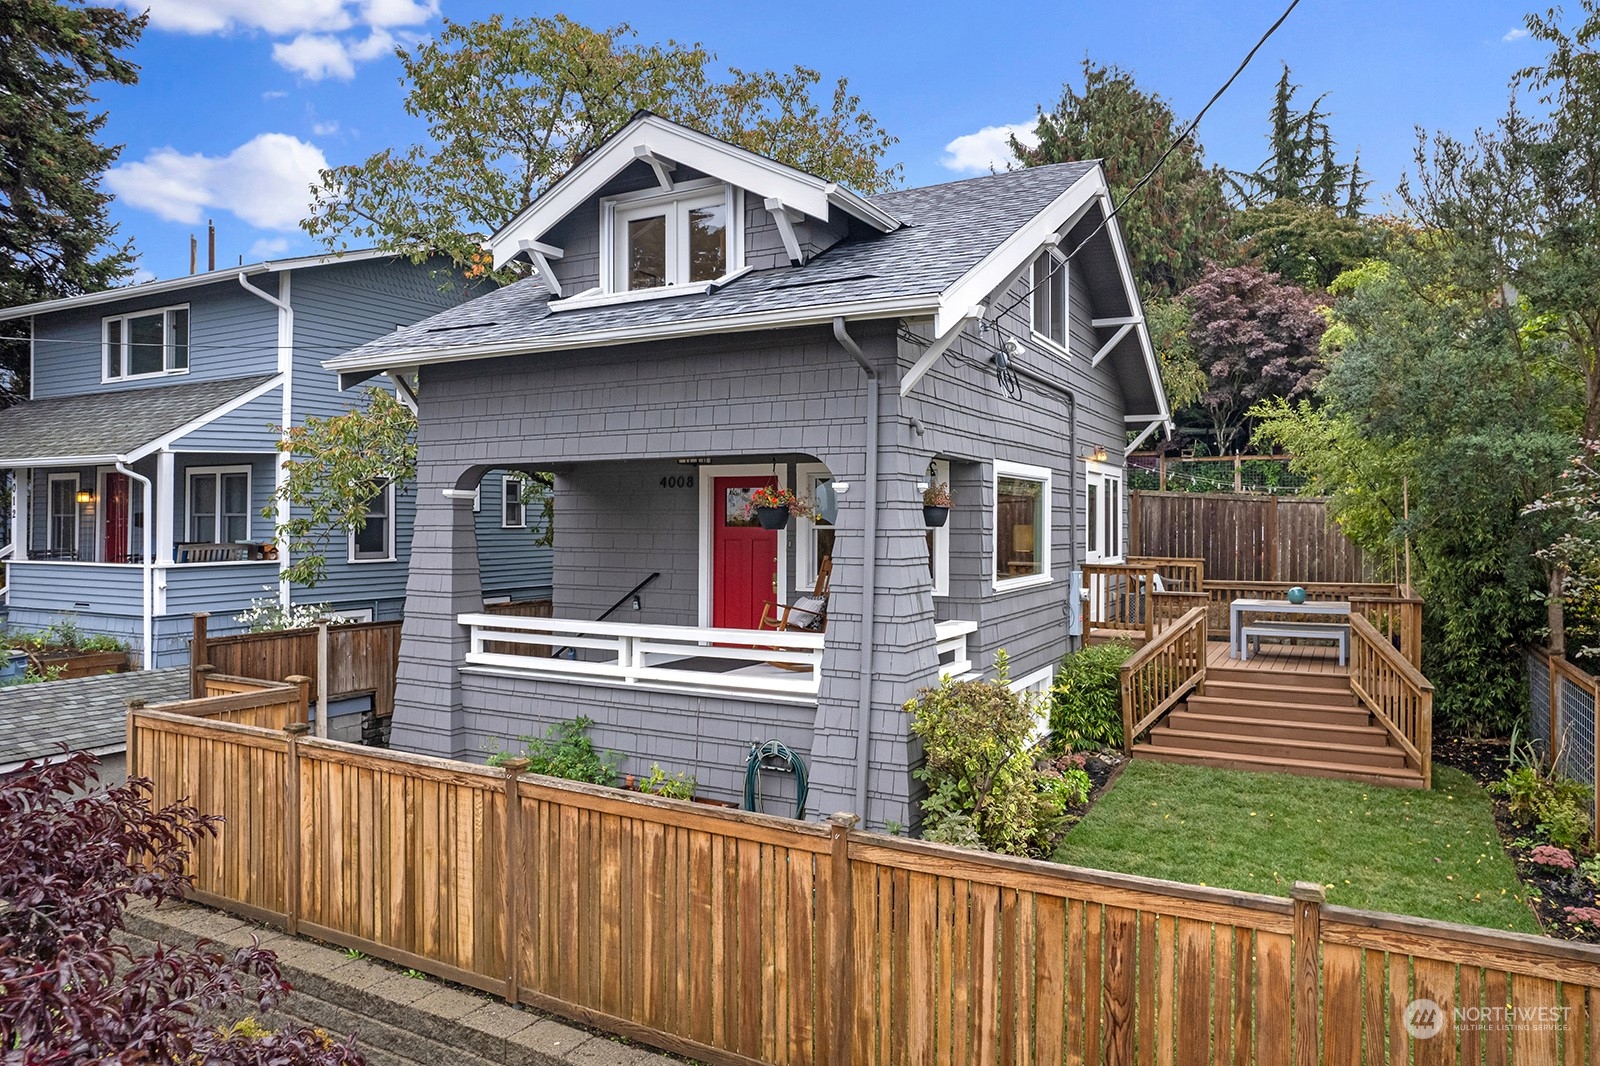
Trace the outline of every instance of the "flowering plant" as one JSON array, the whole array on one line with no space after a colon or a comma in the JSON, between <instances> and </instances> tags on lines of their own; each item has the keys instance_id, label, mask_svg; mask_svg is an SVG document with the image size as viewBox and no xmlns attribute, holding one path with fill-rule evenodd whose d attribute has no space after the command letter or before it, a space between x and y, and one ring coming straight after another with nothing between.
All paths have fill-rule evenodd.
<instances>
[{"instance_id":1,"label":"flowering plant","mask_svg":"<svg viewBox=\"0 0 1600 1066\"><path fill-rule=\"evenodd\" d=\"M1529 861L1536 865L1552 869L1567 870L1576 870L1577 864L1573 855L1567 849L1547 844L1542 844L1532 849L1529 855Z\"/></svg>"},{"instance_id":2,"label":"flowering plant","mask_svg":"<svg viewBox=\"0 0 1600 1066\"><path fill-rule=\"evenodd\" d=\"M747 509L752 514L756 508L781 508L786 507L796 510L804 510L799 497L790 489L774 486L761 486L752 491Z\"/></svg>"},{"instance_id":3,"label":"flowering plant","mask_svg":"<svg viewBox=\"0 0 1600 1066\"><path fill-rule=\"evenodd\" d=\"M952 496L947 482L936 482L929 485L923 492L923 505L930 507L941 507L948 508L952 506Z\"/></svg>"}]
</instances>

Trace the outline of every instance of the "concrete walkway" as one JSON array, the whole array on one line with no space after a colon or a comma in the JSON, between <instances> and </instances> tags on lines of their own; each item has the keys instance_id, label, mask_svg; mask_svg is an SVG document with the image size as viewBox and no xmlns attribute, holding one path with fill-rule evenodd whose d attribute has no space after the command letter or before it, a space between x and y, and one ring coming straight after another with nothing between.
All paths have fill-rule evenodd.
<instances>
[{"instance_id":1,"label":"concrete walkway","mask_svg":"<svg viewBox=\"0 0 1600 1066\"><path fill-rule=\"evenodd\" d=\"M409 977L402 968L252 924L212 909L190 904L167 904L159 908L140 903L126 911L127 943L137 951L149 950L155 942L187 948L202 937L228 947L248 946L253 936L278 956L280 969L295 991L281 1010L255 1019L269 1029L297 1023L316 1027L341 1038L352 1034L371 1066L678 1066L683 1060L648 1051L481 993L433 979Z\"/></svg>"}]
</instances>

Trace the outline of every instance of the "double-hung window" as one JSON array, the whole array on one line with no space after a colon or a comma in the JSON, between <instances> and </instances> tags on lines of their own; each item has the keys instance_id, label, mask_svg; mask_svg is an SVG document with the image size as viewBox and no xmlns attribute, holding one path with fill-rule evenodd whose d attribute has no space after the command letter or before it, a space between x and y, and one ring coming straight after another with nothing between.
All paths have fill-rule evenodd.
<instances>
[{"instance_id":1,"label":"double-hung window","mask_svg":"<svg viewBox=\"0 0 1600 1066\"><path fill-rule=\"evenodd\" d=\"M189 310L187 305L111 317L103 319L103 380L110 381L187 372L189 357Z\"/></svg>"},{"instance_id":2,"label":"double-hung window","mask_svg":"<svg viewBox=\"0 0 1600 1066\"><path fill-rule=\"evenodd\" d=\"M527 483L525 479L514 475L504 475L502 479L502 528L527 528L527 509L524 494Z\"/></svg>"},{"instance_id":3,"label":"double-hung window","mask_svg":"<svg viewBox=\"0 0 1600 1066\"><path fill-rule=\"evenodd\" d=\"M79 479L77 474L50 474L48 478L47 519L47 550L49 557L72 559L77 558L80 511L78 500Z\"/></svg>"},{"instance_id":4,"label":"double-hung window","mask_svg":"<svg viewBox=\"0 0 1600 1066\"><path fill-rule=\"evenodd\" d=\"M1031 327L1034 335L1063 351L1067 350L1067 264L1059 260L1053 252L1047 250L1035 260L1031 272Z\"/></svg>"},{"instance_id":5,"label":"double-hung window","mask_svg":"<svg viewBox=\"0 0 1600 1066\"><path fill-rule=\"evenodd\" d=\"M707 191L615 201L607 205L610 215L610 285L613 292L637 291L711 281L722 277L730 271L734 198L730 188L718 185Z\"/></svg>"},{"instance_id":6,"label":"double-hung window","mask_svg":"<svg viewBox=\"0 0 1600 1066\"><path fill-rule=\"evenodd\" d=\"M362 523L351 532L349 557L352 562L393 560L395 551L394 538L394 515L395 507L393 483L388 481L374 486L374 494L366 502Z\"/></svg>"},{"instance_id":7,"label":"double-hung window","mask_svg":"<svg viewBox=\"0 0 1600 1066\"><path fill-rule=\"evenodd\" d=\"M200 543L242 543L250 540L250 472L248 467L189 469L188 474L188 541Z\"/></svg>"},{"instance_id":8,"label":"double-hung window","mask_svg":"<svg viewBox=\"0 0 1600 1066\"><path fill-rule=\"evenodd\" d=\"M994 586L997 591L1050 582L1050 502L1052 473L1045 468L998 462L995 466L993 527L994 537Z\"/></svg>"}]
</instances>

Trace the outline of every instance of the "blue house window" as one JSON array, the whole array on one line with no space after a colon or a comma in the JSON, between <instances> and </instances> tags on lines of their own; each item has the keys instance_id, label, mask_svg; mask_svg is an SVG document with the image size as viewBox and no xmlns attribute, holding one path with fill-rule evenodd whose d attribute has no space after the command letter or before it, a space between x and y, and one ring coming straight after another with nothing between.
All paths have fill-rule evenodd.
<instances>
[{"instance_id":1,"label":"blue house window","mask_svg":"<svg viewBox=\"0 0 1600 1066\"><path fill-rule=\"evenodd\" d=\"M186 372L188 368L189 330L189 310L186 305L105 318L103 322L103 380L110 381Z\"/></svg>"},{"instance_id":2,"label":"blue house window","mask_svg":"<svg viewBox=\"0 0 1600 1066\"><path fill-rule=\"evenodd\" d=\"M188 494L189 540L198 543L242 543L250 540L250 472L248 467L192 469L188 472Z\"/></svg>"},{"instance_id":3,"label":"blue house window","mask_svg":"<svg viewBox=\"0 0 1600 1066\"><path fill-rule=\"evenodd\" d=\"M351 562L379 561L392 561L395 556L394 527L394 503L393 482L386 482L368 499L362 523L351 532L349 557Z\"/></svg>"}]
</instances>

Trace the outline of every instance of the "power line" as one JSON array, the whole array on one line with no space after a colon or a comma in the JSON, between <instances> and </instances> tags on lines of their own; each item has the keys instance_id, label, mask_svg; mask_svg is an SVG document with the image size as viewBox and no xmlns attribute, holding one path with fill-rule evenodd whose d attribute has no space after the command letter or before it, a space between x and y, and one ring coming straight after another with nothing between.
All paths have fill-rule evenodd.
<instances>
[{"instance_id":1,"label":"power line","mask_svg":"<svg viewBox=\"0 0 1600 1066\"><path fill-rule=\"evenodd\" d=\"M1167 145L1151 169L1135 183L1092 232L1063 257L1069 261L1104 229L1138 191L1154 177L1177 147L1188 139L1208 111L1228 90L1272 35L1277 31L1299 4L1300 0L1291 0L1287 7L1250 50L1229 78L1215 93L1183 131ZM996 316L997 321L1012 311L1025 300L1030 298L1040 282L1031 286L1016 300Z\"/></svg>"}]
</instances>

